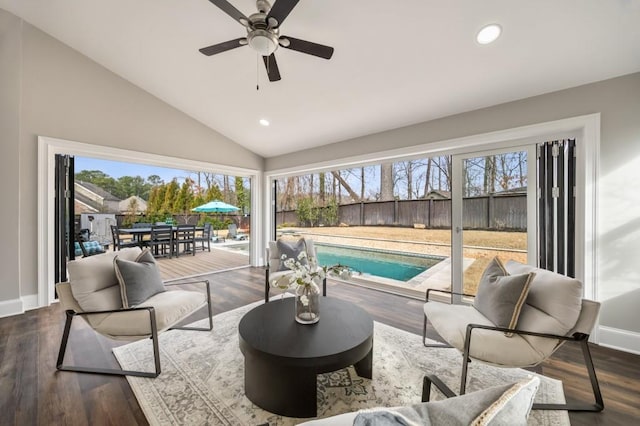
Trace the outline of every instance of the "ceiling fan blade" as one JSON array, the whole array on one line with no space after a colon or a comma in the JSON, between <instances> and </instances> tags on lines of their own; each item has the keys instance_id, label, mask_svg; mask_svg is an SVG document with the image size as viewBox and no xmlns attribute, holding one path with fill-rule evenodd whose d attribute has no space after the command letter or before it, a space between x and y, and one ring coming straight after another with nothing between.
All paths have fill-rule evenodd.
<instances>
[{"instance_id":1,"label":"ceiling fan blade","mask_svg":"<svg viewBox=\"0 0 640 426\"><path fill-rule=\"evenodd\" d=\"M277 64L274 53L269 56L263 56L263 58L269 79L272 82L281 80L281 78Z\"/></svg>"},{"instance_id":2,"label":"ceiling fan blade","mask_svg":"<svg viewBox=\"0 0 640 426\"><path fill-rule=\"evenodd\" d=\"M234 19L240 23L244 26L249 22L248 18L241 12L235 8L235 7L225 0L208 0L215 5Z\"/></svg>"},{"instance_id":3,"label":"ceiling fan blade","mask_svg":"<svg viewBox=\"0 0 640 426\"><path fill-rule=\"evenodd\" d=\"M277 22L276 27L279 27L299 1L300 0L277 0L271 9L265 21L269 22L269 18L274 18Z\"/></svg>"},{"instance_id":4,"label":"ceiling fan blade","mask_svg":"<svg viewBox=\"0 0 640 426\"><path fill-rule=\"evenodd\" d=\"M335 48L327 46L287 36L282 36L281 39L285 39L289 41L289 44L281 43L282 47L319 57L326 59L330 59L332 56Z\"/></svg>"},{"instance_id":5,"label":"ceiling fan blade","mask_svg":"<svg viewBox=\"0 0 640 426\"><path fill-rule=\"evenodd\" d=\"M201 53L207 56L211 56L220 53L239 47L246 45L246 43L242 44L241 41L246 41L246 38L240 38L231 40L221 43L213 45L199 49Z\"/></svg>"}]
</instances>

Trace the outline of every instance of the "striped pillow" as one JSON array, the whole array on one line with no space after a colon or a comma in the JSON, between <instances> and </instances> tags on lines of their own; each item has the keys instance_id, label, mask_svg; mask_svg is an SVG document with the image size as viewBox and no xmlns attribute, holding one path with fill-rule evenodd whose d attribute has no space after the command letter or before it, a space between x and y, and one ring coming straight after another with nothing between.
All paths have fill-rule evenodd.
<instances>
[{"instance_id":1,"label":"striped pillow","mask_svg":"<svg viewBox=\"0 0 640 426\"><path fill-rule=\"evenodd\" d=\"M500 327L516 329L521 309L525 302L532 281L535 275L533 272L519 275L509 275L501 262L498 258L494 258L486 268L480 280L477 293L474 302L474 307L495 325ZM506 337L511 337L513 333L505 333Z\"/></svg>"}]
</instances>

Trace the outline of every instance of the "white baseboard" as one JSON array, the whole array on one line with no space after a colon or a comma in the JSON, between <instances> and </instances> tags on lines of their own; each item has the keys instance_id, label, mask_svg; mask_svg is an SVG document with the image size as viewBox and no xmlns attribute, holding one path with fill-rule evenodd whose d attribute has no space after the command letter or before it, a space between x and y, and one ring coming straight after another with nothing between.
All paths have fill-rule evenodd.
<instances>
[{"instance_id":1,"label":"white baseboard","mask_svg":"<svg viewBox=\"0 0 640 426\"><path fill-rule=\"evenodd\" d=\"M26 311L39 308L40 307L38 303L38 295L36 294L32 294L34 295L30 295L22 296L21 299L23 304L23 308L25 312Z\"/></svg>"},{"instance_id":2,"label":"white baseboard","mask_svg":"<svg viewBox=\"0 0 640 426\"><path fill-rule=\"evenodd\" d=\"M604 326L599 326L599 344L603 346L640 355L640 333Z\"/></svg>"},{"instance_id":3,"label":"white baseboard","mask_svg":"<svg viewBox=\"0 0 640 426\"><path fill-rule=\"evenodd\" d=\"M20 299L11 299L13 300L0 301L0 318L5 317L21 314L24 312L23 307L23 301Z\"/></svg>"}]
</instances>

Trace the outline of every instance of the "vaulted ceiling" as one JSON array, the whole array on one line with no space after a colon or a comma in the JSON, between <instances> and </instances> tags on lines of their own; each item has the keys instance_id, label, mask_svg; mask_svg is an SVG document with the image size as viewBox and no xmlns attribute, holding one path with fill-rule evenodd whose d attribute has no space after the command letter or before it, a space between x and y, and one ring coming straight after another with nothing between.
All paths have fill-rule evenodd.
<instances>
[{"instance_id":1,"label":"vaulted ceiling","mask_svg":"<svg viewBox=\"0 0 640 426\"><path fill-rule=\"evenodd\" d=\"M206 57L197 49L247 35L244 27L206 0L0 0L1 6L155 96L260 155L270 157L432 119L640 71L640 0L451 0L301 0L280 28L283 34L335 47L333 59L327 60L281 48L275 51L282 80L269 83L263 64L249 46ZM488 23L501 24L503 35L493 44L481 45L474 40L477 32ZM254 0L228 0L247 16L256 11ZM258 123L263 117L271 122L267 128Z\"/></svg>"}]
</instances>

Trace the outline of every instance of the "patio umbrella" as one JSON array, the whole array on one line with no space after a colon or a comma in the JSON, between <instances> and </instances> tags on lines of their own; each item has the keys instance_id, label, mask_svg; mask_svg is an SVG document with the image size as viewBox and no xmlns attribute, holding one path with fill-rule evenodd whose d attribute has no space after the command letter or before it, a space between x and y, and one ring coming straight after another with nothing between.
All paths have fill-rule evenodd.
<instances>
[{"instance_id":1,"label":"patio umbrella","mask_svg":"<svg viewBox=\"0 0 640 426\"><path fill-rule=\"evenodd\" d=\"M240 208L223 202L218 200L215 200L202 205L196 207L192 209L192 211L199 212L212 212L225 213L234 212L240 210Z\"/></svg>"}]
</instances>

